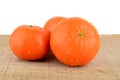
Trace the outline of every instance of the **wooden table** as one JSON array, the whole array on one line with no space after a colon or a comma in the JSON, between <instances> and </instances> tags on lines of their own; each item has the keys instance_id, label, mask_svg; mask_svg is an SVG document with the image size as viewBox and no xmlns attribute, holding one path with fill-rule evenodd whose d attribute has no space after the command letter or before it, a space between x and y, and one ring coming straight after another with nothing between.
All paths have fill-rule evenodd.
<instances>
[{"instance_id":1,"label":"wooden table","mask_svg":"<svg viewBox=\"0 0 120 80\"><path fill-rule=\"evenodd\" d=\"M0 80L120 80L120 35L104 35L100 36L101 38L101 47L99 53L92 62L85 66L81 67L69 67L61 63L50 53L48 56L41 60L35 61L27 61L19 59L15 56L14 56L9 47L8 42L9 36L5 35L0 35Z\"/></svg>"}]
</instances>

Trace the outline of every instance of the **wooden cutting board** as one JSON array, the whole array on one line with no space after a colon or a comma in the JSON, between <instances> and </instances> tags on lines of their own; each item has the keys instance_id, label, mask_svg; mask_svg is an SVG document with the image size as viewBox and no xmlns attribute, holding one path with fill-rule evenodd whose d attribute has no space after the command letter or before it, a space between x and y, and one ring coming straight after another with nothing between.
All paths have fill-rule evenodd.
<instances>
[{"instance_id":1,"label":"wooden cutting board","mask_svg":"<svg viewBox=\"0 0 120 80\"><path fill-rule=\"evenodd\" d=\"M59 62L51 53L43 59L42 60L34 61L27 61L19 59L15 56L14 56L9 47L8 42L9 36L7 35L0 35L0 80L120 80L120 35L101 35L101 47L99 53L92 62L85 66L81 67L69 67Z\"/></svg>"}]
</instances>

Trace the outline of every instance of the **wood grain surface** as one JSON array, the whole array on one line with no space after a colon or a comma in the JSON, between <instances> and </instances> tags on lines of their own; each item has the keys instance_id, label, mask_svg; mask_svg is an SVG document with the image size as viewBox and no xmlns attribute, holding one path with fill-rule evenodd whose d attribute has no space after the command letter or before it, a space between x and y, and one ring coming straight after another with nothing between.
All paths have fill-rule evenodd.
<instances>
[{"instance_id":1,"label":"wood grain surface","mask_svg":"<svg viewBox=\"0 0 120 80\"><path fill-rule=\"evenodd\" d=\"M7 35L0 35L0 80L120 80L120 35L104 35L100 36L101 38L101 47L99 53L92 62L85 66L81 67L70 67L65 65L61 63L50 53L44 59L36 61L28 61L22 60L16 57L11 51L8 44L9 36Z\"/></svg>"}]
</instances>

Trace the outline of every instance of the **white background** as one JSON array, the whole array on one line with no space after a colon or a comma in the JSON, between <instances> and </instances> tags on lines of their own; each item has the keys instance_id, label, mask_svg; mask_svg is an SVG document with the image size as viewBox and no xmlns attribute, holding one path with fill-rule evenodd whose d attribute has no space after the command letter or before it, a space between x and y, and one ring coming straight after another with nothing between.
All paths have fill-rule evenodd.
<instances>
[{"instance_id":1,"label":"white background","mask_svg":"<svg viewBox=\"0 0 120 80\"><path fill-rule=\"evenodd\" d=\"M120 34L120 28L119 30L120 24L120 1L118 0L0 0L0 34L11 34L15 28L19 26L19 25L28 24L35 25L43 27L46 21L50 18L54 16L75 17L81 17L87 20L93 24L97 29L100 35L101 34Z\"/></svg>"}]
</instances>

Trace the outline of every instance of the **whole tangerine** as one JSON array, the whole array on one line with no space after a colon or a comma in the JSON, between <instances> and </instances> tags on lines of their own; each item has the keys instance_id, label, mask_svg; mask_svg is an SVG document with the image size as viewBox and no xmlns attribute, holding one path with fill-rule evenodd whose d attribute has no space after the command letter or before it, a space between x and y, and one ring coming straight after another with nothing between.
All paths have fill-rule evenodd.
<instances>
[{"instance_id":1,"label":"whole tangerine","mask_svg":"<svg viewBox=\"0 0 120 80\"><path fill-rule=\"evenodd\" d=\"M55 30L51 33L50 42L50 46L53 53L58 60L63 63L69 66L82 66L87 64L92 61L97 54L99 50L100 46L100 40L99 35L95 27L90 23L86 20L78 17L71 17L73 18L69 18L62 21L58 24L56 26Z\"/></svg>"},{"instance_id":2,"label":"whole tangerine","mask_svg":"<svg viewBox=\"0 0 120 80\"><path fill-rule=\"evenodd\" d=\"M49 50L49 44L50 32L43 29L37 26L29 25L22 25L18 27L14 30L9 39L9 44L12 51L17 57L22 59L29 60L35 60L43 58L48 52Z\"/></svg>"},{"instance_id":3,"label":"whole tangerine","mask_svg":"<svg viewBox=\"0 0 120 80\"><path fill-rule=\"evenodd\" d=\"M45 23L44 28L45 29L51 32L55 29L56 26L55 25L61 21L67 18L60 16L56 16L51 18Z\"/></svg>"}]
</instances>

